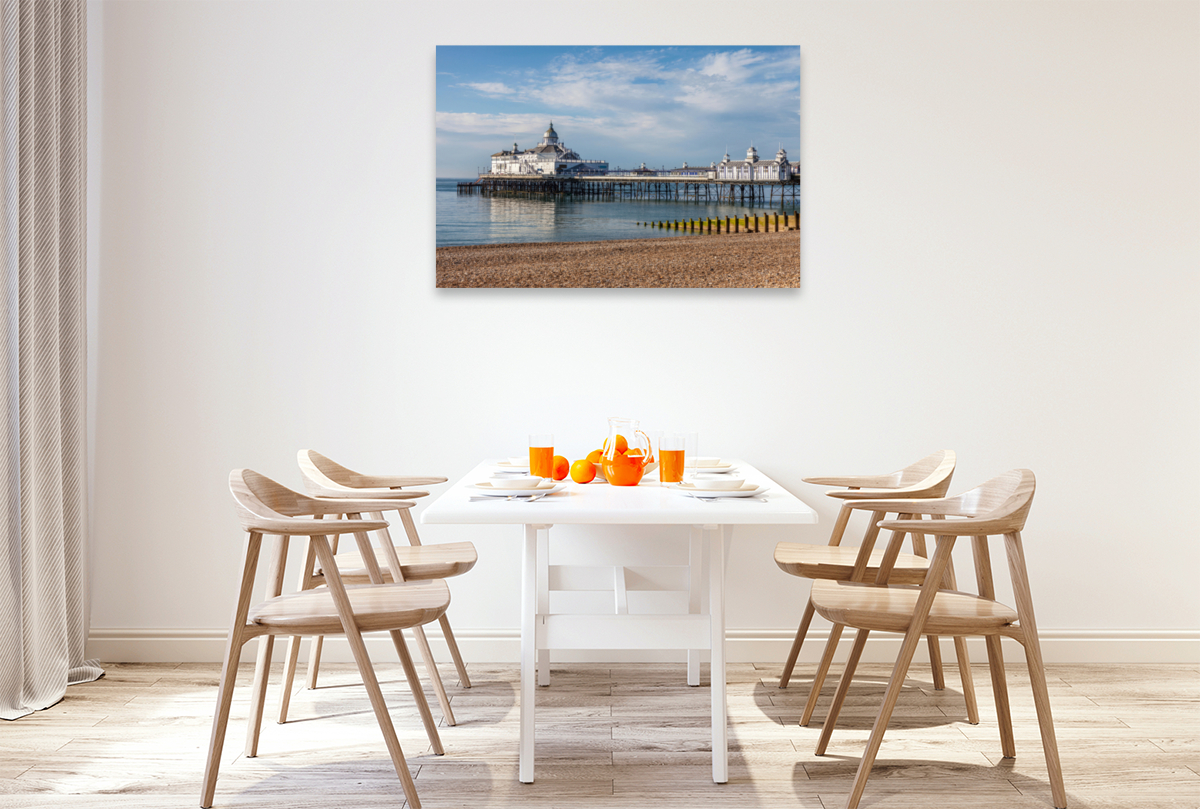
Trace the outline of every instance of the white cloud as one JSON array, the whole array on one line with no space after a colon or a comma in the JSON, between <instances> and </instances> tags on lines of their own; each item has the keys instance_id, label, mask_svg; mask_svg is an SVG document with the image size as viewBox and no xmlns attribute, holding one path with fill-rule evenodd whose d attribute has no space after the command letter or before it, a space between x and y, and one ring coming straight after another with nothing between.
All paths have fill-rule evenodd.
<instances>
[{"instance_id":1,"label":"white cloud","mask_svg":"<svg viewBox=\"0 0 1200 809\"><path fill-rule=\"evenodd\" d=\"M731 82L740 83L754 75L763 65L766 59L764 54L754 52L748 49L742 49L734 52L721 52L708 55L701 60L700 72L706 76L719 77Z\"/></svg>"},{"instance_id":2,"label":"white cloud","mask_svg":"<svg viewBox=\"0 0 1200 809\"><path fill-rule=\"evenodd\" d=\"M493 83L465 83L459 86L469 87L485 95L501 95L505 96L515 94L517 91L503 83L491 82Z\"/></svg>"}]
</instances>

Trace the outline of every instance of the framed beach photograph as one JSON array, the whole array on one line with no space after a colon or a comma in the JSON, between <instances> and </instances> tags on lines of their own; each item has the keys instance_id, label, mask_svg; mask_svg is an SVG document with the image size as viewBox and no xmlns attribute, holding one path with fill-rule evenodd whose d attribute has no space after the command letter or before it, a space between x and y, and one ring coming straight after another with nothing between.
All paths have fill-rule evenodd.
<instances>
[{"instance_id":1,"label":"framed beach photograph","mask_svg":"<svg viewBox=\"0 0 1200 809\"><path fill-rule=\"evenodd\" d=\"M436 112L436 275L438 287L676 287L797 288L800 283L800 47L692 46L634 47L492 46L438 46Z\"/></svg>"}]
</instances>

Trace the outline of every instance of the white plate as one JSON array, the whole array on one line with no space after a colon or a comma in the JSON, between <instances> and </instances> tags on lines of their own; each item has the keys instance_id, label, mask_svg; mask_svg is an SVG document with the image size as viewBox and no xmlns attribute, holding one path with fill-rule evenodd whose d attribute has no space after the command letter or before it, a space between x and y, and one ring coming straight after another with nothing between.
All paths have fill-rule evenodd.
<instances>
[{"instance_id":1,"label":"white plate","mask_svg":"<svg viewBox=\"0 0 1200 809\"><path fill-rule=\"evenodd\" d=\"M769 487L748 483L744 484L741 489L731 490L704 490L698 489L689 483L680 483L673 486L676 490L689 496L706 498L713 497L747 497L756 496L768 491Z\"/></svg>"},{"instance_id":2,"label":"white plate","mask_svg":"<svg viewBox=\"0 0 1200 809\"><path fill-rule=\"evenodd\" d=\"M526 471L530 468L528 462L520 464L515 464L507 460L496 462L495 466L500 469L506 471Z\"/></svg>"},{"instance_id":3,"label":"white plate","mask_svg":"<svg viewBox=\"0 0 1200 809\"><path fill-rule=\"evenodd\" d=\"M720 473L728 471L733 468L731 464L718 458L709 458L701 457L695 460L699 461L699 465L685 461L685 470L689 470L700 473L712 472L715 473Z\"/></svg>"},{"instance_id":4,"label":"white plate","mask_svg":"<svg viewBox=\"0 0 1200 809\"><path fill-rule=\"evenodd\" d=\"M718 467L689 467L685 466L685 472L689 475L722 475L736 470L731 464L725 464Z\"/></svg>"},{"instance_id":5,"label":"white plate","mask_svg":"<svg viewBox=\"0 0 1200 809\"><path fill-rule=\"evenodd\" d=\"M502 480L486 481L473 484L472 488L486 495L497 496L547 494L557 491L565 487L565 483L559 483L549 480L544 481L536 487L530 488L505 487Z\"/></svg>"}]
</instances>

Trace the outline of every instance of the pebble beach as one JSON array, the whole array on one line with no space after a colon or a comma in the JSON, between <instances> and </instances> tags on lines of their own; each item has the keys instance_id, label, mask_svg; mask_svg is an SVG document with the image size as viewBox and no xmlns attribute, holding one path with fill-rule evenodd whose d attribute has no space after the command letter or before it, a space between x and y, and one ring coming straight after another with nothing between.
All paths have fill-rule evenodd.
<instances>
[{"instance_id":1,"label":"pebble beach","mask_svg":"<svg viewBox=\"0 0 1200 809\"><path fill-rule=\"evenodd\" d=\"M508 287L537 288L627 288L638 287L703 288L710 287L795 288L800 286L800 232L681 236L675 238L580 242L565 242L452 246L437 248L437 287L442 288L485 288Z\"/></svg>"}]
</instances>

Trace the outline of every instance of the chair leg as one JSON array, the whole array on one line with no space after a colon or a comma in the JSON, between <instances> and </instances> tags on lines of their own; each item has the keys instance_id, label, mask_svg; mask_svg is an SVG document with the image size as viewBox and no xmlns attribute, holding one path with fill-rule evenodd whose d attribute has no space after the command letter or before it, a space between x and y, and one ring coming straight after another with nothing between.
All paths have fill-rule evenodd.
<instances>
[{"instance_id":1,"label":"chair leg","mask_svg":"<svg viewBox=\"0 0 1200 809\"><path fill-rule=\"evenodd\" d=\"M933 682L933 686L935 690L940 691L945 690L945 683L942 658L940 646L940 639L936 636L931 635L926 637L928 646Z\"/></svg>"},{"instance_id":2,"label":"chair leg","mask_svg":"<svg viewBox=\"0 0 1200 809\"><path fill-rule=\"evenodd\" d=\"M965 637L955 637L954 642L962 690L965 702L969 724L975 725L980 723L977 699L973 683L973 678L970 665L969 654Z\"/></svg>"},{"instance_id":3,"label":"chair leg","mask_svg":"<svg viewBox=\"0 0 1200 809\"><path fill-rule=\"evenodd\" d=\"M908 669L920 639L919 627L912 627L906 636L892 673L891 679L859 766L852 789L846 804L846 809L856 809L861 798L895 706L907 675ZM924 615L919 623L924 624Z\"/></svg>"},{"instance_id":4,"label":"chair leg","mask_svg":"<svg viewBox=\"0 0 1200 809\"><path fill-rule=\"evenodd\" d=\"M849 658L835 693L833 702L825 718L819 740L815 751L816 755L824 755L833 731L836 725L836 721L847 694L862 653L869 635L869 630L860 629L857 633Z\"/></svg>"},{"instance_id":5,"label":"chair leg","mask_svg":"<svg viewBox=\"0 0 1200 809\"><path fill-rule=\"evenodd\" d=\"M438 619L460 680L460 688L471 688L471 682L466 667L447 617L444 613Z\"/></svg>"},{"instance_id":6,"label":"chair leg","mask_svg":"<svg viewBox=\"0 0 1200 809\"><path fill-rule=\"evenodd\" d=\"M267 635L260 640L252 689L245 753L247 757L255 757L262 723L267 684L269 678L274 642L274 635ZM270 577L266 593L266 598L274 598L282 593L284 575L290 538L283 535L273 546L269 565Z\"/></svg>"},{"instance_id":7,"label":"chair leg","mask_svg":"<svg viewBox=\"0 0 1200 809\"><path fill-rule=\"evenodd\" d=\"M978 703L974 688L967 645L965 637L955 637L954 642L960 678L969 724L979 724ZM945 588L952 590L957 590L956 575L952 558L948 563L946 572L944 576Z\"/></svg>"},{"instance_id":8,"label":"chair leg","mask_svg":"<svg viewBox=\"0 0 1200 809\"><path fill-rule=\"evenodd\" d=\"M800 723L801 726L807 726L811 720L824 682L832 663L843 628L840 624L834 624L831 629L829 638L813 680Z\"/></svg>"},{"instance_id":9,"label":"chair leg","mask_svg":"<svg viewBox=\"0 0 1200 809\"><path fill-rule=\"evenodd\" d=\"M848 797L845 809L856 809L861 798L909 668L919 642L952 552L955 537L938 536L936 548L914 609L910 623L895 663L891 679L858 769L852 789Z\"/></svg>"},{"instance_id":10,"label":"chair leg","mask_svg":"<svg viewBox=\"0 0 1200 809\"><path fill-rule=\"evenodd\" d=\"M356 628L348 628L346 633L361 677L382 733L395 769L400 779L408 805L414 809L420 809L420 801L399 742L378 682L361 635ZM399 630L395 630L393 634L399 634Z\"/></svg>"},{"instance_id":11,"label":"chair leg","mask_svg":"<svg viewBox=\"0 0 1200 809\"><path fill-rule=\"evenodd\" d=\"M242 643L236 642L231 634L222 669L218 692L217 701L205 770L203 778L200 805L203 809L209 809L214 802L215 786L231 708L233 692L237 673L237 665Z\"/></svg>"},{"instance_id":12,"label":"chair leg","mask_svg":"<svg viewBox=\"0 0 1200 809\"><path fill-rule=\"evenodd\" d=\"M296 672L298 667L299 650L302 640L301 636L289 636L284 673L280 698L278 717L278 724L286 724Z\"/></svg>"},{"instance_id":13,"label":"chair leg","mask_svg":"<svg viewBox=\"0 0 1200 809\"><path fill-rule=\"evenodd\" d=\"M940 638L936 636L927 636L934 691L941 691L945 689L944 667L941 653ZM912 537L914 552L922 558L928 558L924 534L914 533ZM911 519L913 515L906 515L901 519Z\"/></svg>"},{"instance_id":14,"label":"chair leg","mask_svg":"<svg viewBox=\"0 0 1200 809\"><path fill-rule=\"evenodd\" d=\"M1015 532L1005 536L1011 578L1034 700L1055 809L1065 809L1067 802L1042 657L1020 534Z\"/></svg>"},{"instance_id":15,"label":"chair leg","mask_svg":"<svg viewBox=\"0 0 1200 809\"><path fill-rule=\"evenodd\" d=\"M444 751L436 725L421 685L419 677L401 630L391 630L390 634L415 701L433 751L437 755L444 755Z\"/></svg>"},{"instance_id":16,"label":"chair leg","mask_svg":"<svg viewBox=\"0 0 1200 809\"><path fill-rule=\"evenodd\" d=\"M318 535L311 540L323 569L327 571L327 582L358 669L410 808L420 809L420 801L400 745L362 636L354 619L353 610L326 537ZM401 632L397 629L390 632L397 647L411 684L415 676L415 669L409 656ZM419 708L424 705L423 718L430 712L418 685L415 694Z\"/></svg>"},{"instance_id":17,"label":"chair leg","mask_svg":"<svg viewBox=\"0 0 1200 809\"><path fill-rule=\"evenodd\" d=\"M306 674L306 688L311 690L316 688L322 649L323 645L323 636L317 635L312 638L310 645L310 651Z\"/></svg>"},{"instance_id":18,"label":"chair leg","mask_svg":"<svg viewBox=\"0 0 1200 809\"><path fill-rule=\"evenodd\" d=\"M252 689L244 755L249 758L256 757L261 728L274 641L274 637L270 635L260 637Z\"/></svg>"},{"instance_id":19,"label":"chair leg","mask_svg":"<svg viewBox=\"0 0 1200 809\"><path fill-rule=\"evenodd\" d=\"M810 598L806 604L796 635L783 668L779 683L779 689L787 688L792 673L804 640L811 623L815 611Z\"/></svg>"},{"instance_id":20,"label":"chair leg","mask_svg":"<svg viewBox=\"0 0 1200 809\"><path fill-rule=\"evenodd\" d=\"M246 640L246 624L261 542L261 534L250 532L238 603L235 609L224 657L207 759L203 777L200 805L203 809L209 809L213 803L219 766L229 718L241 649Z\"/></svg>"},{"instance_id":21,"label":"chair leg","mask_svg":"<svg viewBox=\"0 0 1200 809\"><path fill-rule=\"evenodd\" d=\"M1012 723L1000 637L996 635L989 635L985 639L989 663L989 668L992 684L1000 734L1003 758L1012 758L1016 756L1015 738Z\"/></svg>"},{"instance_id":22,"label":"chair leg","mask_svg":"<svg viewBox=\"0 0 1200 809\"><path fill-rule=\"evenodd\" d=\"M443 715L449 726L455 726L456 723L448 696L438 670L437 665L425 634L423 626L414 626L413 631L416 642L432 684Z\"/></svg>"}]
</instances>

